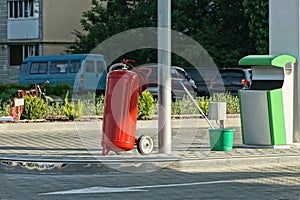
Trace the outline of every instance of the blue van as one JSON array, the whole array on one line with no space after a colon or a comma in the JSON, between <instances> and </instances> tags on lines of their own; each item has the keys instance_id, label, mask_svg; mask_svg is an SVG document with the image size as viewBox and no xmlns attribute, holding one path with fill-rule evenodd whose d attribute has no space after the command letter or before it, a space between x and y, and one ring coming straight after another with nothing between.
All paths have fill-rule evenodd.
<instances>
[{"instance_id":1,"label":"blue van","mask_svg":"<svg viewBox=\"0 0 300 200\"><path fill-rule=\"evenodd\" d=\"M92 92L103 93L105 90L107 67L106 63L102 55L94 54L68 54L64 55L38 56L29 57L24 60L20 68L18 82L21 84L32 84L42 82L48 80L50 84L58 84L65 83L70 84L73 88L73 92Z\"/></svg>"}]
</instances>

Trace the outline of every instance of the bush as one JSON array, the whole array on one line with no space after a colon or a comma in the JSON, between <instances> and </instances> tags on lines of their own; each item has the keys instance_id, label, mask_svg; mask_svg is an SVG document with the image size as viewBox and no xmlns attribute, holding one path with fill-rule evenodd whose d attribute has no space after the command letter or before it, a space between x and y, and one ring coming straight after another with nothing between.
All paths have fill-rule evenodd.
<instances>
[{"instance_id":1,"label":"bush","mask_svg":"<svg viewBox=\"0 0 300 200\"><path fill-rule=\"evenodd\" d=\"M233 96L228 93L224 94L220 93L221 94L215 94L211 97L201 96L203 97L197 97L196 100L197 101L199 106L202 110L205 115L208 115L208 112L209 102L226 102L227 115L228 114L239 114L240 112L239 103L239 99L237 96ZM195 106L189 98L185 97L181 100L176 100L176 101L172 103L172 115L185 114L190 114L199 113Z\"/></svg>"},{"instance_id":2,"label":"bush","mask_svg":"<svg viewBox=\"0 0 300 200\"><path fill-rule=\"evenodd\" d=\"M74 120L79 118L83 115L104 115L104 101L105 97L103 95L96 97L92 94L85 95L81 97L77 97L76 103L70 102L68 98L69 93L67 92L64 103L60 102L55 102L48 106L46 112L47 116L58 116L63 115L67 116L70 120ZM228 93L226 94L216 94L212 97L197 97L196 100L198 104L204 113L208 116L208 108L209 102L226 102L227 114L240 114L239 102L239 98L237 96L233 96ZM146 120L151 118L152 114L157 114L157 110L158 106L157 100L153 100L152 95L148 91L144 91L139 97L138 106L138 119ZM194 114L199 112L189 97L184 97L183 99L172 102L171 109L172 115L189 114ZM4 102L0 100L0 115L10 115L10 108L9 104Z\"/></svg>"},{"instance_id":3,"label":"bush","mask_svg":"<svg viewBox=\"0 0 300 200\"><path fill-rule=\"evenodd\" d=\"M197 99L199 107L200 107L205 115L208 115L208 112L209 102L213 101L211 99L211 98L206 97L208 96L204 96L202 97L198 97Z\"/></svg>"},{"instance_id":4,"label":"bush","mask_svg":"<svg viewBox=\"0 0 300 200\"><path fill-rule=\"evenodd\" d=\"M48 105L47 108L46 112L46 116L59 116L64 115L63 109L62 107L62 103L60 102L54 102L52 103L50 104L52 105Z\"/></svg>"},{"instance_id":5,"label":"bush","mask_svg":"<svg viewBox=\"0 0 300 200\"><path fill-rule=\"evenodd\" d=\"M77 101L78 100L80 99L82 104L83 110L83 115L91 116L96 115L103 115L104 109L104 95L96 96L95 93L87 93L82 95L73 94L73 100Z\"/></svg>"},{"instance_id":6,"label":"bush","mask_svg":"<svg viewBox=\"0 0 300 200\"><path fill-rule=\"evenodd\" d=\"M44 102L40 97L32 96L24 96L24 109L21 118L24 119L28 119L32 120L37 119L43 119L45 116L47 107Z\"/></svg>"},{"instance_id":7,"label":"bush","mask_svg":"<svg viewBox=\"0 0 300 200\"><path fill-rule=\"evenodd\" d=\"M87 93L85 94L73 94L73 101L80 102L82 105L82 115L87 115L91 116L96 115L95 100L96 102L95 93Z\"/></svg>"},{"instance_id":8,"label":"bush","mask_svg":"<svg viewBox=\"0 0 300 200\"><path fill-rule=\"evenodd\" d=\"M10 116L10 103L4 102L0 99L0 117L3 116Z\"/></svg>"},{"instance_id":9,"label":"bush","mask_svg":"<svg viewBox=\"0 0 300 200\"><path fill-rule=\"evenodd\" d=\"M183 96L183 98L181 99L176 99L176 100L172 102L171 107L171 114L174 115L191 114L193 114L198 113L197 109L194 104L194 103L190 98L189 96Z\"/></svg>"},{"instance_id":10,"label":"bush","mask_svg":"<svg viewBox=\"0 0 300 200\"><path fill-rule=\"evenodd\" d=\"M210 101L215 102L226 102L226 113L229 114L238 114L240 113L239 100L238 96L233 96L229 93L217 93L213 95L213 96L210 100Z\"/></svg>"},{"instance_id":11,"label":"bush","mask_svg":"<svg viewBox=\"0 0 300 200\"><path fill-rule=\"evenodd\" d=\"M64 104L65 102L63 109L64 114L68 119L73 120L79 119L83 114L83 106L81 100L78 100L76 105L74 102L69 102L68 97L68 93L69 95L68 91L64 100Z\"/></svg>"},{"instance_id":12,"label":"bush","mask_svg":"<svg viewBox=\"0 0 300 200\"><path fill-rule=\"evenodd\" d=\"M64 83L65 84L61 84L51 85L47 84L41 85L42 90L45 90L47 95L47 96L51 96L54 99L64 99L65 94L68 92L72 92L72 88L70 84Z\"/></svg>"},{"instance_id":13,"label":"bush","mask_svg":"<svg viewBox=\"0 0 300 200\"><path fill-rule=\"evenodd\" d=\"M179 100L174 100L176 101L172 102L171 107L171 111L172 115L178 115L182 113L181 106L181 101Z\"/></svg>"},{"instance_id":14,"label":"bush","mask_svg":"<svg viewBox=\"0 0 300 200\"><path fill-rule=\"evenodd\" d=\"M20 90L30 90L35 88L34 84L4 84L0 83L0 98L2 101L9 102L14 98L17 97L17 91ZM55 85L43 84L40 86L42 90L42 91L46 91L46 94L54 99L63 99L66 93L72 91L72 87L68 84L59 84Z\"/></svg>"},{"instance_id":15,"label":"bush","mask_svg":"<svg viewBox=\"0 0 300 200\"><path fill-rule=\"evenodd\" d=\"M240 113L240 109L239 100L238 96L227 95L226 98L226 102L227 102L226 106L227 114L238 114Z\"/></svg>"},{"instance_id":16,"label":"bush","mask_svg":"<svg viewBox=\"0 0 300 200\"><path fill-rule=\"evenodd\" d=\"M137 118L139 119L146 120L151 119L151 116L153 112L153 107L154 101L153 97L150 92L146 90L147 91L143 91L139 96L138 101L138 111Z\"/></svg>"},{"instance_id":17,"label":"bush","mask_svg":"<svg viewBox=\"0 0 300 200\"><path fill-rule=\"evenodd\" d=\"M96 115L103 115L104 113L104 107L105 103L104 105L105 96L103 95L99 96L96 100L96 106L95 104L96 108Z\"/></svg>"},{"instance_id":18,"label":"bush","mask_svg":"<svg viewBox=\"0 0 300 200\"><path fill-rule=\"evenodd\" d=\"M28 88L29 87L24 85L18 84L1 84L0 82L0 98L2 102L10 103L13 98L17 97L17 91L19 90L23 90Z\"/></svg>"}]
</instances>

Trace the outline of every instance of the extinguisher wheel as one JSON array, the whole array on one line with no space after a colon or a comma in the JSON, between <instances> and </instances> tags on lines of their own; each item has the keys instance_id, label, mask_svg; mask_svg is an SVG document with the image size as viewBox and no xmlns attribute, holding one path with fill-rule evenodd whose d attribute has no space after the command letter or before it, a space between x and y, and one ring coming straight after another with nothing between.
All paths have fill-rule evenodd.
<instances>
[{"instance_id":1,"label":"extinguisher wheel","mask_svg":"<svg viewBox=\"0 0 300 200\"><path fill-rule=\"evenodd\" d=\"M145 136L143 135L138 138L137 147L138 152L142 155L147 155L151 153L153 149L154 146L152 138L149 136Z\"/></svg>"}]
</instances>

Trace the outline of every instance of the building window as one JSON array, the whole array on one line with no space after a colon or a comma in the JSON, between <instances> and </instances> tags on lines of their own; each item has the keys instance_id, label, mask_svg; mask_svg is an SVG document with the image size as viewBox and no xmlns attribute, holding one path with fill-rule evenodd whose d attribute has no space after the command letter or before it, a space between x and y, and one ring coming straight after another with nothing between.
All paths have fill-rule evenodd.
<instances>
[{"instance_id":1,"label":"building window","mask_svg":"<svg viewBox=\"0 0 300 200\"><path fill-rule=\"evenodd\" d=\"M38 45L11 45L10 48L10 65L12 66L16 66L21 65L22 61L26 58L32 56L37 56L38 54Z\"/></svg>"},{"instance_id":2,"label":"building window","mask_svg":"<svg viewBox=\"0 0 300 200\"><path fill-rule=\"evenodd\" d=\"M39 15L39 4L38 0L8 0L8 17L11 18L37 18Z\"/></svg>"}]
</instances>

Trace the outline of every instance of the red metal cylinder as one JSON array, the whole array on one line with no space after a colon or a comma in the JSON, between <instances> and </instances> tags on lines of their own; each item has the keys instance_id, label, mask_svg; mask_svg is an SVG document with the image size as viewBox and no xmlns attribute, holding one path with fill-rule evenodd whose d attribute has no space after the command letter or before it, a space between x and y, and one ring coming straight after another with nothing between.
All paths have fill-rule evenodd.
<instances>
[{"instance_id":1,"label":"red metal cylinder","mask_svg":"<svg viewBox=\"0 0 300 200\"><path fill-rule=\"evenodd\" d=\"M130 150L134 148L136 131L137 114L138 106L138 99L140 88L140 79L138 74L132 71L124 70L116 70L108 73L106 86L105 103L104 114L103 127L103 131L102 144L103 150L102 154L107 155L110 150L117 151L117 152Z\"/></svg>"}]
</instances>

